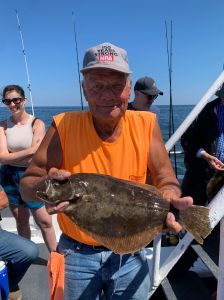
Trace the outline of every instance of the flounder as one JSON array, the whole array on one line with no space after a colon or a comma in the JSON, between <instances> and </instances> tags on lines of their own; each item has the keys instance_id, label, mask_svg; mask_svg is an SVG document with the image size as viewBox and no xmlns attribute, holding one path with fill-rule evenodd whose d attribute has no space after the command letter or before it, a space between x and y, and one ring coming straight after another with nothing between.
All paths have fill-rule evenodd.
<instances>
[{"instance_id":1,"label":"flounder","mask_svg":"<svg viewBox=\"0 0 224 300\"><path fill-rule=\"evenodd\" d=\"M64 212L78 227L91 236L102 245L116 253L122 254L135 252L148 244L153 240L156 235L162 232L165 227L165 221L170 208L170 204L162 198L161 192L152 185L140 184L105 175L88 173L79 173L71 175L66 181L59 181L52 179L46 179L46 191L37 191L37 196L43 201L53 204L57 204L64 201L68 201L71 203ZM211 232L209 217L209 211L207 208L193 205L189 209L179 212L179 221L194 237L201 244L204 238Z\"/></svg>"}]
</instances>

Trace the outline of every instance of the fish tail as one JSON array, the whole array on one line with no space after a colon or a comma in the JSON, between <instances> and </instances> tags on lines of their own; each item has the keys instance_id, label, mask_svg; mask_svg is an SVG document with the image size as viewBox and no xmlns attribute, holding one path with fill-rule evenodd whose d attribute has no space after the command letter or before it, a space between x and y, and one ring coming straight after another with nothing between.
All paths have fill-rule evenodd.
<instances>
[{"instance_id":1,"label":"fish tail","mask_svg":"<svg viewBox=\"0 0 224 300\"><path fill-rule=\"evenodd\" d=\"M196 205L193 205L186 210L180 211L179 220L180 224L190 233L191 233L194 238L198 243L203 244L204 239L210 234L212 230L210 222L209 213L209 209L205 207Z\"/></svg>"}]
</instances>

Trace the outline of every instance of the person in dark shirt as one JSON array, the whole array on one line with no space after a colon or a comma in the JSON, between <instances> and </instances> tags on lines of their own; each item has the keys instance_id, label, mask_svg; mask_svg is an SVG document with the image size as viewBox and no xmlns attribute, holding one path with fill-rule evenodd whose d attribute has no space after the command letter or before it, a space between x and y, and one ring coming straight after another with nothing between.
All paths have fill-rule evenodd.
<instances>
[{"instance_id":1,"label":"person in dark shirt","mask_svg":"<svg viewBox=\"0 0 224 300\"><path fill-rule=\"evenodd\" d=\"M181 144L184 151L184 161L186 169L182 185L182 190L183 194L190 194L194 200L194 204L201 205L205 205L209 199L207 196L206 189L208 182L213 175L217 171L223 170L224 164L224 88L224 84L216 93L217 98L207 104L192 124L183 135L181 139Z\"/></svg>"},{"instance_id":2,"label":"person in dark shirt","mask_svg":"<svg viewBox=\"0 0 224 300\"><path fill-rule=\"evenodd\" d=\"M156 113L157 118L159 114L159 110L157 106L152 106L152 105L155 100L159 95L163 95L163 92L157 88L156 84L153 78L145 76L146 77L139 78L136 82L134 88L134 92L135 96L133 102L129 102L128 105L128 109L131 110L150 111Z\"/></svg>"},{"instance_id":3,"label":"person in dark shirt","mask_svg":"<svg viewBox=\"0 0 224 300\"><path fill-rule=\"evenodd\" d=\"M181 185L182 191L182 196L189 195L194 199L194 204L205 206L211 199L208 198L207 191L207 185L209 181L216 172L222 170L223 172L224 162L224 83L221 88L216 93L217 98L207 104L203 109L195 120L182 136L181 139L181 144L184 151L184 160L186 171ZM219 225L217 225L209 236L204 241L203 247L216 264L218 264L219 256ZM169 275L179 275L179 273L184 273L191 267L197 258L197 254L189 247L186 252L172 270Z\"/></svg>"}]
</instances>

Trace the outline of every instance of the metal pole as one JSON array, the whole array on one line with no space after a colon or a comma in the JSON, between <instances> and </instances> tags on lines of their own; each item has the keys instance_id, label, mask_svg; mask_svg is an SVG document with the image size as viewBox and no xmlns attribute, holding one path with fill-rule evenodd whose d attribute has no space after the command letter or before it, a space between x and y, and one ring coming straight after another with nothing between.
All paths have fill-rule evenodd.
<instances>
[{"instance_id":1,"label":"metal pole","mask_svg":"<svg viewBox=\"0 0 224 300\"><path fill-rule=\"evenodd\" d=\"M160 267L160 263L161 247L161 235L157 235L153 241L153 260L152 264L151 281L151 291L153 291L159 286L160 282L160 270L159 272Z\"/></svg>"},{"instance_id":2,"label":"metal pole","mask_svg":"<svg viewBox=\"0 0 224 300\"><path fill-rule=\"evenodd\" d=\"M189 233L187 233L170 254L163 263L160 270L160 282L167 276L169 272L173 267L185 251L190 244L193 239L194 239L192 235ZM209 214L210 222L212 230L220 221L224 216L224 203L223 199L224 195L224 187L221 188L221 189L212 200L209 204L208 207L210 209ZM224 242L220 240L220 252L221 258L221 262L224 261L222 257L223 256L223 252L221 252L221 250L223 251L224 244L221 243ZM224 272L223 268L224 264L219 262L219 268L221 268L219 274L223 276ZM223 223L220 229L220 234L222 233L223 235ZM219 276L218 280L222 279L221 280L222 288L223 286L222 282L224 278ZM222 299L223 300L224 298L220 298L220 300Z\"/></svg>"},{"instance_id":3,"label":"metal pole","mask_svg":"<svg viewBox=\"0 0 224 300\"><path fill-rule=\"evenodd\" d=\"M27 61L26 54L25 50L23 37L20 23L18 12L16 9L15 11L17 19L18 27L20 35L22 47L22 52L24 57L26 72L28 85L27 89L28 87L30 97L32 112L33 116L34 115L34 111L32 95L31 88L30 78L28 69L28 65Z\"/></svg>"},{"instance_id":4,"label":"metal pole","mask_svg":"<svg viewBox=\"0 0 224 300\"><path fill-rule=\"evenodd\" d=\"M224 244L224 236L223 238L224 232L224 218L222 218L220 224L220 240L219 257L219 261L218 278L217 295L217 300L223 300L224 298L224 262L223 258Z\"/></svg>"}]
</instances>

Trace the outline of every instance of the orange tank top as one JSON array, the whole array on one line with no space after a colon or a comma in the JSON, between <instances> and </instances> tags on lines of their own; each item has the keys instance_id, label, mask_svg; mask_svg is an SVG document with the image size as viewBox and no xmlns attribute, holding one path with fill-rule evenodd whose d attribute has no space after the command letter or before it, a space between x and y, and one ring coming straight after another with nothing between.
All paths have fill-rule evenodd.
<instances>
[{"instance_id":1,"label":"orange tank top","mask_svg":"<svg viewBox=\"0 0 224 300\"><path fill-rule=\"evenodd\" d=\"M61 143L63 158L62 168L73 173L97 173L109 175L119 178L142 183L146 182L147 167L149 160L149 154L152 137L152 132L156 118L155 114L149 112L131 111L127 111L121 121L122 122L121 133L119 137L116 141L111 143L102 141L95 130L93 123L92 116L88 110L83 112L71 112L63 113L53 117L55 123L58 131ZM59 225L63 233L80 242L91 245L100 245L95 240L81 230L64 214L60 213L58 216Z\"/></svg>"}]
</instances>

